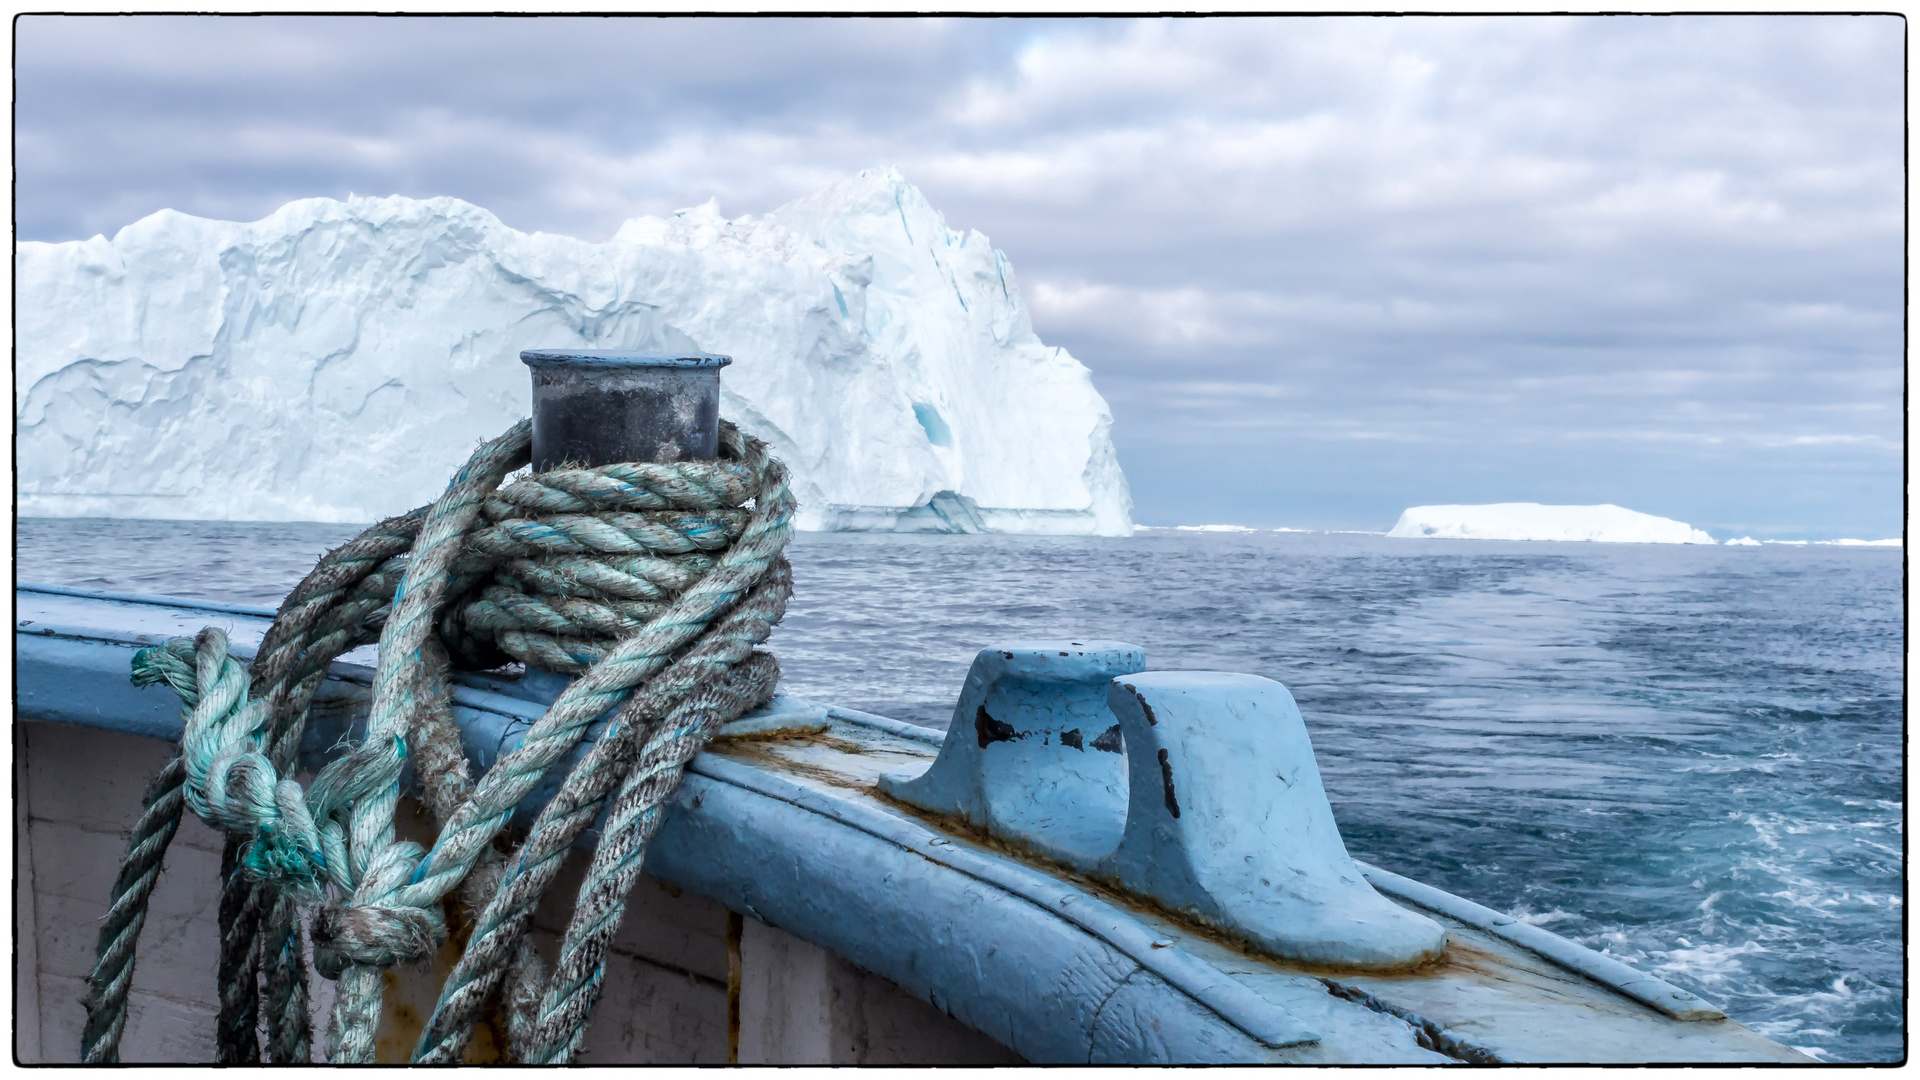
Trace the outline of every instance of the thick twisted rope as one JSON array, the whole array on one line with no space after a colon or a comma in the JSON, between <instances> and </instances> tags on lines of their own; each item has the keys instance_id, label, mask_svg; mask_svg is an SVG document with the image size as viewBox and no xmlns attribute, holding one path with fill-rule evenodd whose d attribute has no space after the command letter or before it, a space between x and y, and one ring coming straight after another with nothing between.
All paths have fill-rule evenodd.
<instances>
[{"instance_id":1,"label":"thick twisted rope","mask_svg":"<svg viewBox=\"0 0 1920 1080\"><path fill-rule=\"evenodd\" d=\"M541 780L553 763L576 743L588 724L665 666L674 652L691 642L774 566L791 532L792 499L786 488L783 468L766 458L763 446L743 442L732 432L737 454L758 465L768 478L737 538L707 572L637 634L618 640L564 691L513 752L496 763L443 825L433 850L422 858L403 887L388 889L384 877L378 890L363 887L355 902L392 920L394 912L419 912L435 902L468 871L505 822L505 816ZM335 1010L345 1039L340 1044L340 1055L371 1051L371 1031L378 1018L378 986L370 982L350 983L351 969L342 982L344 1004ZM364 936L383 935L374 948L384 951L407 947L434 928L418 922L404 927L389 922L360 931ZM346 1001L348 988L359 994L363 985L366 993Z\"/></svg>"},{"instance_id":2,"label":"thick twisted rope","mask_svg":"<svg viewBox=\"0 0 1920 1080\"><path fill-rule=\"evenodd\" d=\"M445 983L436 1010L423 1031L414 1059L424 1062L457 1062L476 1018L500 976L503 962L523 942L526 925L573 843L590 827L606 798L629 768L649 730L677 707L687 708L687 694L703 683L711 693L731 693L741 701L740 713L766 697L758 682L715 682L712 676L749 657L784 612L791 573L781 564L694 649L629 699L542 811L497 893L479 919L463 955ZM740 678L764 678L755 671Z\"/></svg>"},{"instance_id":3,"label":"thick twisted rope","mask_svg":"<svg viewBox=\"0 0 1920 1080\"><path fill-rule=\"evenodd\" d=\"M416 904L397 899L393 893L410 878L423 853L415 843L395 839L395 820L409 718L428 701L421 656L440 606L452 583L448 571L463 538L479 518L480 504L509 472L525 463L530 443L530 424L524 424L482 447L456 476L423 523L382 633L366 739L354 753L322 771L314 783L315 808L346 816L347 904L324 907L314 922L316 960L338 983L329 1046L334 1062L371 1063L382 998L380 969L422 955L445 934L437 895ZM352 762L352 776L340 776L335 767Z\"/></svg>"},{"instance_id":4,"label":"thick twisted rope","mask_svg":"<svg viewBox=\"0 0 1920 1080\"><path fill-rule=\"evenodd\" d=\"M661 802L714 728L769 697L778 667L754 651L782 612L791 581L782 556L794 507L782 467L758 443L723 425L723 461L558 470L500 487L527 459L527 424L481 448L434 505L383 523L326 557L288 597L248 671L238 666L217 629L137 654L135 681L173 685L187 712L181 752L154 784L122 869L89 998L87 1060L114 1060L144 903L182 805L237 838L222 900L222 1061L260 1060L254 1017L265 1018L267 1061L296 1061L307 1054L300 909L313 909L313 945L320 972L339 981L330 1041L334 1061L371 1061L382 968L424 955L444 933L440 902L457 887L481 945L463 983L452 980L428 1032L456 1054L504 977L512 1041L540 1061L566 1060L577 1045L599 981L604 921L615 926ZM508 756L476 782L468 779L447 699L448 648L582 674ZM560 970L542 992L538 962L523 934L526 891L618 787L614 807L590 880L598 919L569 934ZM311 700L333 658L378 634L382 645L366 739L303 789L288 776ZM516 805L601 714L625 700L620 716L563 785L569 801L547 811L509 874L491 847ZM442 831L429 852L394 837L400 776L410 756Z\"/></svg>"},{"instance_id":5,"label":"thick twisted rope","mask_svg":"<svg viewBox=\"0 0 1920 1080\"><path fill-rule=\"evenodd\" d=\"M360 627L389 601L397 576L392 563L409 549L423 510L379 523L325 558L288 596L252 664L254 696L273 703L278 726L273 758L283 772L300 740L306 707L333 657L363 642L367 630L377 633L378 623ZM146 794L99 935L96 967L89 980L81 1059L88 1063L113 1063L123 1028L136 942L165 853L177 829L184 803L185 762L177 756L162 770ZM251 933L261 901L249 895L255 883L240 872L237 841L229 844L220 910L222 949L219 976L221 988L220 1061L234 1063L259 1060L244 1048L252 1043L254 1026L253 988ZM169 682L189 706L197 696L188 662L176 652L152 658L158 664L178 659ZM298 662L309 641L317 638L322 658L308 665Z\"/></svg>"},{"instance_id":6,"label":"thick twisted rope","mask_svg":"<svg viewBox=\"0 0 1920 1080\"><path fill-rule=\"evenodd\" d=\"M260 907L264 899L252 880L242 874L243 841L230 835L224 846L222 864L222 892L219 916L222 933L217 968L217 988L220 1006L216 1020L216 1062L223 1064L258 1064L261 1056L256 1030L258 1017L258 934L261 916ZM233 882L245 882L243 889L226 887Z\"/></svg>"},{"instance_id":7,"label":"thick twisted rope","mask_svg":"<svg viewBox=\"0 0 1920 1080\"><path fill-rule=\"evenodd\" d=\"M184 800L185 767L177 756L166 765L149 786L110 895L109 906L98 935L96 965L90 978L85 1006L88 1014L82 1035L81 1061L91 1064L117 1063L117 1047L125 1025L127 995L131 980L135 946L147 912L147 902L160 871L164 854L178 827Z\"/></svg>"},{"instance_id":8,"label":"thick twisted rope","mask_svg":"<svg viewBox=\"0 0 1920 1080\"><path fill-rule=\"evenodd\" d=\"M609 805L605 828L582 886L528 1046L515 1047L521 1061L564 1065L579 1049L603 980L605 953L624 916L626 899L641 869L645 849L659 826L663 804L678 786L687 762L710 740L719 727L741 711L736 699L761 700L770 695L779 672L769 656L764 664L741 666L738 679L703 687L649 734L636 764Z\"/></svg>"},{"instance_id":9,"label":"thick twisted rope","mask_svg":"<svg viewBox=\"0 0 1920 1080\"><path fill-rule=\"evenodd\" d=\"M282 776L288 771L304 728L305 712L333 657L376 636L422 516L420 511L380 523L325 557L285 599L251 666L253 696L268 699L276 733L270 758ZM264 895L274 887L243 873L236 864L241 838L229 835L221 908L221 1008L217 1023L217 1060L222 1063L250 1063L261 1059L255 1033L257 1014L265 1012L266 1060L277 1064L307 1061L310 1041L305 964L297 904ZM240 920L263 906L271 907L264 928ZM262 1003L252 994L265 961L266 999ZM265 933L268 943L252 949L254 933ZM301 661L303 652L319 660Z\"/></svg>"}]
</instances>

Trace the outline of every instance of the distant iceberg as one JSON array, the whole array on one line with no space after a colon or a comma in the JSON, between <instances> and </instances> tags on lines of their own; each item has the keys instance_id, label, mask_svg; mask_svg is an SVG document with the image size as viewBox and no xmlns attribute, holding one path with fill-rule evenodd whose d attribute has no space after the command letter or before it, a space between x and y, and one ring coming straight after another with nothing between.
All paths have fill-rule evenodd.
<instances>
[{"instance_id":1,"label":"distant iceberg","mask_svg":"<svg viewBox=\"0 0 1920 1080\"><path fill-rule=\"evenodd\" d=\"M759 217L723 218L712 202L662 218L631 219L605 244L512 229L486 210L452 198L304 199L253 223L213 221L162 210L106 238L15 246L17 512L25 515L368 522L432 499L472 448L529 413L529 375L516 356L525 347L726 352L720 412L770 444L791 470L801 529L1131 534L1131 499L1110 438L1111 414L1082 363L1037 338L1009 261L978 232L952 230L918 190L891 169L851 177Z\"/></svg>"},{"instance_id":2,"label":"distant iceberg","mask_svg":"<svg viewBox=\"0 0 1920 1080\"><path fill-rule=\"evenodd\" d=\"M1756 546L1767 545L1800 546L1818 545L1825 546L1874 547L1903 547L1903 540L1899 538L1876 540L1866 540L1849 538L1821 541L1772 539L1763 541L1748 537L1741 537L1727 540L1723 543L1728 546Z\"/></svg>"},{"instance_id":3,"label":"distant iceberg","mask_svg":"<svg viewBox=\"0 0 1920 1080\"><path fill-rule=\"evenodd\" d=\"M1498 504L1418 506L1405 510L1388 537L1502 540L1571 541L1630 543L1715 544L1711 536L1682 522L1629 510L1612 504L1584 506L1545 505L1534 503L1502 503Z\"/></svg>"},{"instance_id":4,"label":"distant iceberg","mask_svg":"<svg viewBox=\"0 0 1920 1080\"><path fill-rule=\"evenodd\" d=\"M1132 527L1136 534L1146 532L1165 531L1207 532L1212 533L1253 533L1261 530L1250 527L1231 524L1203 524L1195 525L1160 526L1136 525Z\"/></svg>"}]
</instances>

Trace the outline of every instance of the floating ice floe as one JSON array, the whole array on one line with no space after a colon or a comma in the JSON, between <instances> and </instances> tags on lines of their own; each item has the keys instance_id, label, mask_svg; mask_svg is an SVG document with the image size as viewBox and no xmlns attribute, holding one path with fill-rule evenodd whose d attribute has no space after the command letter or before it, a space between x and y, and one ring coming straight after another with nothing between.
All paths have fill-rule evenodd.
<instances>
[{"instance_id":1,"label":"floating ice floe","mask_svg":"<svg viewBox=\"0 0 1920 1080\"><path fill-rule=\"evenodd\" d=\"M1755 541L1750 538L1744 538L1738 541L1730 540L1727 544L1735 544L1739 543L1790 546L1837 546L1860 547L1904 547L1903 539L1899 538L1876 540L1866 540L1847 538L1831 540L1779 539Z\"/></svg>"},{"instance_id":2,"label":"floating ice floe","mask_svg":"<svg viewBox=\"0 0 1920 1080\"><path fill-rule=\"evenodd\" d=\"M1685 523L1606 504L1588 506L1546 505L1535 503L1502 503L1498 504L1417 506L1404 511L1388 537L1423 538L1693 544L1715 544L1710 535Z\"/></svg>"}]
</instances>

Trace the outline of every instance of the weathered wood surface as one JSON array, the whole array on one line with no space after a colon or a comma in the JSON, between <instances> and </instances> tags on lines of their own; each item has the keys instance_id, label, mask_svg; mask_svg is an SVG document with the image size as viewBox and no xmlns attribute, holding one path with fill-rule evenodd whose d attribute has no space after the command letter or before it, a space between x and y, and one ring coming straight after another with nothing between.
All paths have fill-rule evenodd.
<instances>
[{"instance_id":1,"label":"weathered wood surface","mask_svg":"<svg viewBox=\"0 0 1920 1080\"><path fill-rule=\"evenodd\" d=\"M891 802L876 789L881 775L925 768L937 752L931 735L837 710L828 731L788 739L720 743L694 761L647 858L648 872L614 955L587 1060L726 1061L733 1017L740 1060L978 1062L1010 1060L1089 1062L1805 1061L1730 1020L1682 1022L1497 935L1435 911L1451 941L1442 960L1399 975L1321 970L1245 951L1214 933L1033 855ZM142 789L179 729L177 702L160 686L134 692L124 679L132 648L218 620L244 649L267 624L256 615L19 592L19 596L16 743L23 780L16 805L21 915L33 923L23 1003L37 996L37 1028L23 1018L15 1048L50 1061L72 1060L94 929ZM127 1057L205 1061L210 1054L217 839L189 821L162 880L136 972ZM478 766L485 767L539 707L476 682L456 692L456 714ZM364 670L341 665L317 724L338 729L364 710ZM401 999L431 1007L430 974L397 972ZM562 927L569 890L560 887L538 920L544 935ZM409 1041L404 1013L394 1010L389 1054ZM729 950L728 911L740 913L740 930Z\"/></svg>"},{"instance_id":2,"label":"weathered wood surface","mask_svg":"<svg viewBox=\"0 0 1920 1080\"><path fill-rule=\"evenodd\" d=\"M166 743L96 728L32 722L15 724L16 1016L14 1051L21 1064L77 1062L85 980L92 963L96 926L146 782L167 758ZM882 979L777 929L747 917L740 950L740 1061L785 1064L997 1064L1019 1062L1018 1056ZM721 1064L728 1062L728 910L701 896L642 877L610 955L604 990L581 1061L592 1064L647 1063ZM213 1055L220 837L189 816L173 844L141 942L121 1059L128 1062L211 1062ZM396 992L378 1040L380 1061L403 1061L447 963L395 969L391 985ZM552 956L587 856L576 851L535 918L536 939ZM328 998L315 1001L316 1032L323 1029ZM489 1057L483 1038L471 1057Z\"/></svg>"}]
</instances>

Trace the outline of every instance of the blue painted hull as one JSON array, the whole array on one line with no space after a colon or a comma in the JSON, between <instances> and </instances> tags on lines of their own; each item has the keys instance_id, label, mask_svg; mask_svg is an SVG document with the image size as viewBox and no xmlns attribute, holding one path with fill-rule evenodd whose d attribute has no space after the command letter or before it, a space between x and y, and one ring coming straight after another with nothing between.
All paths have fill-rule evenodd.
<instances>
[{"instance_id":1,"label":"blue painted hull","mask_svg":"<svg viewBox=\"0 0 1920 1080\"><path fill-rule=\"evenodd\" d=\"M893 720L834 708L826 732L769 742L723 741L695 760L647 857L646 873L791 933L888 979L1034 1062L1444 1063L1449 1061L1690 1062L1807 1062L1656 979L1471 902L1368 867L1374 888L1445 926L1449 942L1442 960L1410 971L1385 973L1312 968L1265 957L1197 924L1041 860L905 811L876 792L880 776L929 765L942 735ZM94 726L160 740L180 736L179 702L163 687L133 688L126 675L133 650L213 623L227 627L238 653L256 645L272 614L261 609L23 586L16 593L17 716L24 720ZM472 676L455 692L455 715L477 770L511 748L542 706L483 676ZM311 767L365 716L371 657L364 651L337 664L319 696L302 754ZM542 789L522 805L522 821L548 795Z\"/></svg>"}]
</instances>

